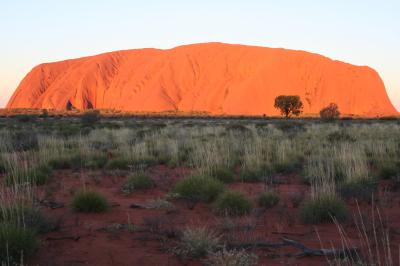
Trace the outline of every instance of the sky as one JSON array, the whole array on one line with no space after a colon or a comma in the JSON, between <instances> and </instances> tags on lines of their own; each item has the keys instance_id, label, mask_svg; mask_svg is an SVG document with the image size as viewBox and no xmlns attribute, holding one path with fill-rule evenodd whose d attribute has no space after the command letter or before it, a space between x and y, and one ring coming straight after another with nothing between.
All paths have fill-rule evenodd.
<instances>
[{"instance_id":1,"label":"sky","mask_svg":"<svg viewBox=\"0 0 400 266\"><path fill-rule=\"evenodd\" d=\"M392 103L400 110L400 71L398 67L400 60L400 0L394 0L318 0L204 0L200 1L196 0L112 0L0 0L0 108L5 106L16 87L25 75L37 64L90 55L116 50L148 47L161 48L170 48L185 44L204 42L221 42L305 50L357 65L368 65L378 71L383 80Z\"/></svg>"}]
</instances>

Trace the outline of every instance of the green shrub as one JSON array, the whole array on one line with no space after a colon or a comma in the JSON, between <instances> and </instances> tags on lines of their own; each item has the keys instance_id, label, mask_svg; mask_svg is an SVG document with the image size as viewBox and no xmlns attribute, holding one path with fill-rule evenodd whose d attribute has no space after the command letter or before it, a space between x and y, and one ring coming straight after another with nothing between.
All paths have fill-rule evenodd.
<instances>
[{"instance_id":1,"label":"green shrub","mask_svg":"<svg viewBox=\"0 0 400 266\"><path fill-rule=\"evenodd\" d=\"M94 124L100 121L101 117L100 112L97 110L87 110L81 117L81 121L83 124L90 125Z\"/></svg>"},{"instance_id":2,"label":"green shrub","mask_svg":"<svg viewBox=\"0 0 400 266\"><path fill-rule=\"evenodd\" d=\"M125 182L122 186L121 191L125 194L129 194L136 190L140 190L149 189L154 187L154 183L152 179L147 175L143 173L140 173L129 176Z\"/></svg>"},{"instance_id":3,"label":"green shrub","mask_svg":"<svg viewBox=\"0 0 400 266\"><path fill-rule=\"evenodd\" d=\"M245 196L240 193L236 191L227 191L220 195L216 201L215 208L217 213L221 215L240 216L247 214L251 211L252 207L250 202Z\"/></svg>"},{"instance_id":4,"label":"green shrub","mask_svg":"<svg viewBox=\"0 0 400 266\"><path fill-rule=\"evenodd\" d=\"M35 255L40 245L39 241L36 237L35 232L30 229L17 226L5 223L0 223L0 261L5 262L9 261L11 264L9 265L19 264L22 258L25 260Z\"/></svg>"},{"instance_id":5,"label":"green shrub","mask_svg":"<svg viewBox=\"0 0 400 266\"><path fill-rule=\"evenodd\" d=\"M32 206L25 206L18 204L19 205L14 205L6 207L2 207L0 214L0 223L4 223L11 224L21 227L25 227L30 229L38 233L45 233L57 230L57 226L56 222L50 220L43 216L39 209Z\"/></svg>"},{"instance_id":6,"label":"green shrub","mask_svg":"<svg viewBox=\"0 0 400 266\"><path fill-rule=\"evenodd\" d=\"M9 185L27 183L39 185L43 185L48 181L49 177L51 174L52 169L46 165L40 165L41 166L25 171L16 172L15 174L10 174L5 176L5 181L7 185Z\"/></svg>"},{"instance_id":7,"label":"green shrub","mask_svg":"<svg viewBox=\"0 0 400 266\"><path fill-rule=\"evenodd\" d=\"M354 198L355 199L363 201L367 201L370 202L374 193L375 192L377 187L377 183L373 180L361 180L359 181L349 182L341 184L339 187L339 192L343 198L348 199Z\"/></svg>"},{"instance_id":8,"label":"green shrub","mask_svg":"<svg viewBox=\"0 0 400 266\"><path fill-rule=\"evenodd\" d=\"M261 207L266 208L270 208L278 204L280 200L280 199L277 193L270 191L266 192L264 192L259 195L258 200L258 205Z\"/></svg>"},{"instance_id":9,"label":"green shrub","mask_svg":"<svg viewBox=\"0 0 400 266\"><path fill-rule=\"evenodd\" d=\"M128 159L117 157L119 158L114 158L108 161L104 168L106 168L110 170L129 170L129 165L130 167L131 163Z\"/></svg>"},{"instance_id":10,"label":"green shrub","mask_svg":"<svg viewBox=\"0 0 400 266\"><path fill-rule=\"evenodd\" d=\"M218 248L220 244L220 240L215 234L215 233L208 230L204 227L199 228L194 229L188 228L184 230L178 246L174 249L174 253L182 257L190 257L197 258L206 256L210 252L214 251Z\"/></svg>"},{"instance_id":11,"label":"green shrub","mask_svg":"<svg viewBox=\"0 0 400 266\"><path fill-rule=\"evenodd\" d=\"M233 171L231 169L227 168L219 167L212 171L212 176L224 183L231 183L235 181L235 175Z\"/></svg>"},{"instance_id":12,"label":"green shrub","mask_svg":"<svg viewBox=\"0 0 400 266\"><path fill-rule=\"evenodd\" d=\"M242 182L260 182L264 180L265 175L264 171L260 170L248 169L243 168L240 173L240 178Z\"/></svg>"},{"instance_id":13,"label":"green shrub","mask_svg":"<svg viewBox=\"0 0 400 266\"><path fill-rule=\"evenodd\" d=\"M93 155L88 158L84 159L83 160L83 164L84 168L91 169L99 169L103 168L106 164L108 160L107 156L104 154L100 154L96 155Z\"/></svg>"},{"instance_id":14,"label":"green shrub","mask_svg":"<svg viewBox=\"0 0 400 266\"><path fill-rule=\"evenodd\" d=\"M198 201L210 202L214 200L224 189L223 183L218 180L214 178L207 177L201 176L191 176L177 183L172 191L180 197L191 200Z\"/></svg>"},{"instance_id":15,"label":"green shrub","mask_svg":"<svg viewBox=\"0 0 400 266\"><path fill-rule=\"evenodd\" d=\"M311 200L306 201L303 205L300 210L300 217L304 223L314 224L328 222L332 222L332 217L341 222L344 221L348 218L348 209L345 203L341 199L326 197L317 199Z\"/></svg>"},{"instance_id":16,"label":"green shrub","mask_svg":"<svg viewBox=\"0 0 400 266\"><path fill-rule=\"evenodd\" d=\"M109 206L107 199L102 195L96 192L92 191L82 191L75 195L72 202L72 207L75 211L79 212L92 213L98 213L103 212L107 210Z\"/></svg>"},{"instance_id":17,"label":"green shrub","mask_svg":"<svg viewBox=\"0 0 400 266\"><path fill-rule=\"evenodd\" d=\"M400 175L400 163L396 162L392 160L384 160L386 161L381 161L377 164L376 168L377 166L376 172L377 170L377 177L380 179L391 179L399 175Z\"/></svg>"}]
</instances>

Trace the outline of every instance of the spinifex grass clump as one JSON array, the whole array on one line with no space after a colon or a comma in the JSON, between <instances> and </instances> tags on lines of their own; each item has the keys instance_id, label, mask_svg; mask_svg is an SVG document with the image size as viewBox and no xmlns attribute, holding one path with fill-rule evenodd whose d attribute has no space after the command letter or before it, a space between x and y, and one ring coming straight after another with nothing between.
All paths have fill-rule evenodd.
<instances>
[{"instance_id":1,"label":"spinifex grass clump","mask_svg":"<svg viewBox=\"0 0 400 266\"><path fill-rule=\"evenodd\" d=\"M8 204L8 206L1 206L0 211L0 223L4 223L11 224L29 229L37 233L46 233L57 229L57 224L51 221L44 216L37 207L30 204L24 204L16 202L12 204Z\"/></svg>"},{"instance_id":2,"label":"spinifex grass clump","mask_svg":"<svg viewBox=\"0 0 400 266\"><path fill-rule=\"evenodd\" d=\"M51 168L46 165L42 165L34 167L31 168L27 167L23 167L20 169L15 169L9 172L5 177L5 181L8 185L28 183L36 185L44 185L48 180L51 174Z\"/></svg>"},{"instance_id":3,"label":"spinifex grass clump","mask_svg":"<svg viewBox=\"0 0 400 266\"><path fill-rule=\"evenodd\" d=\"M71 205L72 205L73 210L78 211L76 212L94 213L98 213L106 211L109 207L109 204L107 200L104 196L97 192L93 191L82 191L77 193L74 197Z\"/></svg>"},{"instance_id":4,"label":"spinifex grass clump","mask_svg":"<svg viewBox=\"0 0 400 266\"><path fill-rule=\"evenodd\" d=\"M336 193L336 186L335 181L333 177L329 175L324 176L313 180L311 192L311 199L304 202L300 210L300 217L304 223L315 224L320 223L333 222L334 219L341 222L345 221L349 217L349 212L345 202L339 198Z\"/></svg>"},{"instance_id":5,"label":"spinifex grass clump","mask_svg":"<svg viewBox=\"0 0 400 266\"><path fill-rule=\"evenodd\" d=\"M278 204L280 200L279 195L276 193L272 191L268 191L260 194L258 198L258 205L261 207L266 208L270 208Z\"/></svg>"},{"instance_id":6,"label":"spinifex grass clump","mask_svg":"<svg viewBox=\"0 0 400 266\"><path fill-rule=\"evenodd\" d=\"M12 265L16 264L16 265L25 260L33 256L37 251L39 247L40 243L36 236L35 232L31 229L17 226L12 224L4 223L0 223L0 262L8 262Z\"/></svg>"},{"instance_id":7,"label":"spinifex grass clump","mask_svg":"<svg viewBox=\"0 0 400 266\"><path fill-rule=\"evenodd\" d=\"M339 192L342 197L346 199L352 199L352 198L356 199L360 201L365 201L370 202L373 198L373 196L376 191L377 187L377 183L375 180L371 179L359 179L361 180L356 180L348 182L343 182L339 187Z\"/></svg>"},{"instance_id":8,"label":"spinifex grass clump","mask_svg":"<svg viewBox=\"0 0 400 266\"><path fill-rule=\"evenodd\" d=\"M215 178L219 180L224 183L231 183L235 181L235 174L230 168L224 167L217 167L216 169L212 170L211 175Z\"/></svg>"},{"instance_id":9,"label":"spinifex grass clump","mask_svg":"<svg viewBox=\"0 0 400 266\"><path fill-rule=\"evenodd\" d=\"M244 195L239 192L235 191L226 191L218 197L215 204L215 208L216 212L220 215L239 216L245 215L251 212L252 206L250 202Z\"/></svg>"},{"instance_id":10,"label":"spinifex grass clump","mask_svg":"<svg viewBox=\"0 0 400 266\"><path fill-rule=\"evenodd\" d=\"M195 258L204 257L209 253L214 251L218 248L220 244L220 240L215 233L211 231L204 227L198 228L188 228L184 230L182 236L178 245L174 250L175 254L176 254L182 257L191 257Z\"/></svg>"},{"instance_id":11,"label":"spinifex grass clump","mask_svg":"<svg viewBox=\"0 0 400 266\"><path fill-rule=\"evenodd\" d=\"M333 222L333 217L337 220L342 222L346 220L349 215L347 207L345 203L341 200L337 198L325 197L321 196L321 197L309 200L305 202L300 211L300 215L303 222L311 224L323 223L328 222Z\"/></svg>"},{"instance_id":12,"label":"spinifex grass clump","mask_svg":"<svg viewBox=\"0 0 400 266\"><path fill-rule=\"evenodd\" d=\"M132 163L127 159L122 157L116 157L118 158L113 158L109 160L105 166L106 169L113 170L128 170Z\"/></svg>"},{"instance_id":13,"label":"spinifex grass clump","mask_svg":"<svg viewBox=\"0 0 400 266\"><path fill-rule=\"evenodd\" d=\"M124 184L122 186L121 191L125 194L130 194L136 190L141 190L153 188L155 184L153 180L147 174L143 173L137 173L128 177Z\"/></svg>"},{"instance_id":14,"label":"spinifex grass clump","mask_svg":"<svg viewBox=\"0 0 400 266\"><path fill-rule=\"evenodd\" d=\"M194 176L191 176L177 183L172 191L180 197L191 200L198 201L211 202L224 190L224 186L222 182L214 178L212 178L205 176L198 175Z\"/></svg>"}]
</instances>

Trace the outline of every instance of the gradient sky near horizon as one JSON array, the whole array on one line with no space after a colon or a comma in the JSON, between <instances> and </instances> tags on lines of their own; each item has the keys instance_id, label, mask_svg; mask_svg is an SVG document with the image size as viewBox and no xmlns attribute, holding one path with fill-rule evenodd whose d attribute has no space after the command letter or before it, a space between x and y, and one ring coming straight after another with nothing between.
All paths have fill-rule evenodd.
<instances>
[{"instance_id":1,"label":"gradient sky near horizon","mask_svg":"<svg viewBox=\"0 0 400 266\"><path fill-rule=\"evenodd\" d=\"M0 0L0 108L5 106L11 95L23 77L37 64L90 55L116 50L148 47L169 48L184 44L203 42L221 42L286 48L310 51L343 61L358 65L367 65L377 70L383 79L392 102L400 111L400 71L398 67L400 60L400 0L332 0L328 1L302 0L251 0L247 1L225 0L180 1L176 0L130 0L57 0Z\"/></svg>"}]
</instances>

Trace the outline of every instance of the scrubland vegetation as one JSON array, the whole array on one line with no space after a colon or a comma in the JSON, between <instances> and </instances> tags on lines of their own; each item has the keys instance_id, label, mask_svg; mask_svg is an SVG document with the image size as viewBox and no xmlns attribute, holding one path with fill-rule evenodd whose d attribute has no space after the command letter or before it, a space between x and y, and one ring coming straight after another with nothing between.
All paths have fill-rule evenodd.
<instances>
[{"instance_id":1,"label":"scrubland vegetation","mask_svg":"<svg viewBox=\"0 0 400 266\"><path fill-rule=\"evenodd\" d=\"M398 265L398 206L400 198L400 123L396 120L341 120L323 121L316 119L293 120L261 119L101 119L95 112L84 118L52 118L44 117L32 119L10 118L0 120L0 261L5 265L24 264L39 257L41 248L48 240L48 235L62 228L64 222L55 220L52 210L63 211L64 215L111 215L119 209L125 220L115 227L122 234L139 234L146 230L155 235L163 253L185 260L198 260L207 265L268 265L268 260L278 257L291 257L272 244L291 245L291 241L271 238L270 234L291 238L293 234L299 242L315 239L319 244L312 248L333 248L344 251L325 256L323 261L332 265ZM295 224L300 231L326 226L339 237L335 240L325 238L323 232L306 235L304 239L290 230ZM144 217L142 222L130 220L139 211L159 210L161 218ZM193 216L181 223L172 220L164 221L165 217L179 217L179 212ZM63 202L54 201L57 185L64 194ZM174 178L170 180L166 169L172 169ZM125 200L135 205L123 209ZM102 193L106 182L111 182L106 193ZM64 185L67 176L74 185ZM116 203L113 194L124 200ZM169 229L160 230L166 223ZM265 251L265 245L273 251Z\"/></svg>"}]
</instances>

